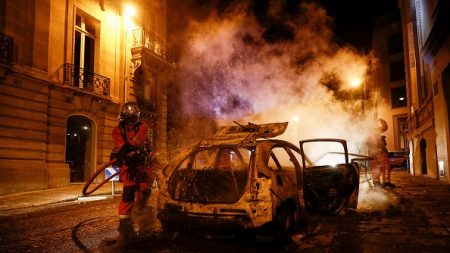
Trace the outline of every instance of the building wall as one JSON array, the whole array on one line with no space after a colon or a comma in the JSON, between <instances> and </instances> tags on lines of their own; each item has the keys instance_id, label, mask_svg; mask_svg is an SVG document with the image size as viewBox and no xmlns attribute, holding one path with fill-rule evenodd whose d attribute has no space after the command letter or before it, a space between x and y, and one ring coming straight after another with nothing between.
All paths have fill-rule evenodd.
<instances>
[{"instance_id":1,"label":"building wall","mask_svg":"<svg viewBox=\"0 0 450 253\"><path fill-rule=\"evenodd\" d=\"M46 160L46 154L47 132L49 128L47 124L47 100L49 92L48 85L44 82L20 73L12 75L5 75L0 78L0 186L0 194L25 191L37 189L46 189L48 182L48 176Z\"/></svg>"},{"instance_id":2,"label":"building wall","mask_svg":"<svg viewBox=\"0 0 450 253\"><path fill-rule=\"evenodd\" d=\"M390 63L403 59L403 50L393 53L389 53L389 37L397 34L401 34L401 23L398 21L390 21L387 16L382 16L377 19L376 26L373 33L372 46L373 52L376 59L376 65L373 72L374 78L373 78L377 93L377 109L378 117L384 119L388 125L388 130L382 134L386 136L388 150L400 150L401 148L399 134L399 127L396 121L397 117L403 117L407 116L408 110L406 106L394 108L392 106L392 98L391 89L397 87L405 86L405 79L391 80L390 75Z\"/></svg>"},{"instance_id":3,"label":"building wall","mask_svg":"<svg viewBox=\"0 0 450 253\"><path fill-rule=\"evenodd\" d=\"M122 9L128 1L62 0L0 0L1 15L0 32L14 39L15 59L9 63L0 62L0 195L12 193L66 186L70 183L70 168L66 161L67 134L69 117L80 114L92 123L92 134L86 147L88 154L84 163L85 179L95 171L97 167L109 160L110 153L114 146L111 136L112 129L118 124L117 117L121 103L137 100L134 96L126 97L127 91L133 93L134 86L132 73L129 68L131 64L131 45L126 45L126 15ZM74 22L77 11L95 23L94 73L109 79L109 88L100 87L100 91L71 85L67 81L66 76L74 75L65 64L74 64ZM166 71L164 77L159 81L162 85L158 94L153 98L158 105L158 113L153 123L156 135L159 136L157 151L165 155L166 134L167 102L166 89L170 79L171 71ZM165 1L140 0L135 2L137 8L142 15L155 6L165 5ZM165 38L165 16L160 13L156 24L158 33ZM129 17L138 27L144 26L142 17ZM173 68L159 56L157 65ZM109 91L106 95L102 91Z\"/></svg>"},{"instance_id":4,"label":"building wall","mask_svg":"<svg viewBox=\"0 0 450 253\"><path fill-rule=\"evenodd\" d=\"M446 95L444 82L445 71L448 67L450 62L449 54L450 50L449 25L450 20L448 14L450 10L450 3L444 0L424 1L398 0L402 15L402 25L405 42L405 61L407 68L407 79L409 104L409 139L415 143L413 150L414 174L422 174L421 163L423 159L420 152L420 140L426 140L427 146L427 175L431 177L449 182L449 144L450 138L449 125L448 102L450 96Z\"/></svg>"},{"instance_id":5,"label":"building wall","mask_svg":"<svg viewBox=\"0 0 450 253\"><path fill-rule=\"evenodd\" d=\"M439 178L448 182L450 182L449 160L448 158L450 154L449 149L450 138L449 121L448 105L450 97L445 97L444 85L450 85L450 80L444 78L445 74L445 70L449 71L450 61L450 37L448 37L445 43L448 47L443 47L439 50L432 69L431 76L431 82L433 85L433 98L435 119L436 135L437 161L443 165L444 174L443 176L441 171Z\"/></svg>"}]
</instances>

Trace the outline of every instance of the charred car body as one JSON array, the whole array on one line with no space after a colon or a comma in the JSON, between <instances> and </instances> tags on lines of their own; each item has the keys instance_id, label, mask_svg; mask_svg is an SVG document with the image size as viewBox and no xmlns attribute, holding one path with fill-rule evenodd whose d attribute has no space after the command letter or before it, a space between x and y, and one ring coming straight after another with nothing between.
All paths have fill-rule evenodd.
<instances>
[{"instance_id":1,"label":"charred car body","mask_svg":"<svg viewBox=\"0 0 450 253\"><path fill-rule=\"evenodd\" d=\"M344 160L343 164L324 165L316 166L305 154L308 148L303 146L309 141L301 142L300 148L286 141L271 138L283 134L288 122L259 125L251 124L222 127L211 139L205 140L183 151L165 167L160 184L160 194L158 204L158 217L165 231L194 229L193 230L220 234L238 230L262 227L269 224L278 232L289 235L308 211L334 214L345 210L349 207L356 208L359 183L357 163L349 163L345 140L332 139L310 140L311 144L320 141L333 142L342 145Z\"/></svg>"}]
</instances>

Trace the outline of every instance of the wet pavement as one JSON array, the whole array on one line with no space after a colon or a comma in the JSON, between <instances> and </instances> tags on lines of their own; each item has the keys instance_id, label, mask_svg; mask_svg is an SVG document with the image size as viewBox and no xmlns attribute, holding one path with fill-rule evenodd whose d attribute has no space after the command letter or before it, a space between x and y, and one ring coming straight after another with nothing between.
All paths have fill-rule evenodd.
<instances>
[{"instance_id":1,"label":"wet pavement","mask_svg":"<svg viewBox=\"0 0 450 253\"><path fill-rule=\"evenodd\" d=\"M392 174L393 182L397 187L393 189L374 188L371 183L363 182L360 186L360 194L357 212L349 212L346 216L330 217L311 217L308 228L313 228L312 232L308 231L298 234L294 240L298 246L294 252L425 252L450 252L450 184L424 176L412 176L401 170L395 170Z\"/></svg>"},{"instance_id":2,"label":"wet pavement","mask_svg":"<svg viewBox=\"0 0 450 253\"><path fill-rule=\"evenodd\" d=\"M339 216L310 216L307 221L289 241L281 245L255 245L249 241L235 240L220 240L204 238L198 239L192 239L180 236L170 239L163 237L160 232L148 236L114 252L300 252L450 252L450 184L424 176L411 176L404 170L395 169L392 174L392 181L397 187L393 189L373 188L372 184L367 182L361 182L358 209ZM82 185L71 185L70 187L10 195L0 197L0 216L7 217L13 217L21 213L31 213L25 216L17 216L27 220L35 210L49 210L57 204L94 200L99 198L111 196L111 185L106 185L99 190L93 198L80 200ZM76 221L77 235L78 240L91 248L96 245L84 243L83 238L107 231L110 235L115 235L115 224L116 220L113 216L118 201L117 197L105 203L113 209L103 214L105 208L92 207L95 211L88 217L82 218L80 214L64 214L63 216L79 217L82 221ZM104 217L111 217L107 230L97 231L98 225L88 227L89 222ZM34 236L48 237L48 231L41 235L31 231L32 227L24 228ZM60 239L66 243L74 239L69 237ZM99 244L98 251L105 252ZM38 216L33 222L39 221ZM121 189L119 185L116 189Z\"/></svg>"}]
</instances>

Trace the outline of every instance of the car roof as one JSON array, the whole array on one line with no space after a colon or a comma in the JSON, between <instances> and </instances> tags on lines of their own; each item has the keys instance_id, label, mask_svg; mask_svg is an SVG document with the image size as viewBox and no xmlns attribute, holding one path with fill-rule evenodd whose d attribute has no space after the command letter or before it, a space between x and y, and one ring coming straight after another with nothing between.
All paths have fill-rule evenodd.
<instances>
[{"instance_id":1,"label":"car roof","mask_svg":"<svg viewBox=\"0 0 450 253\"><path fill-rule=\"evenodd\" d=\"M288 122L279 123L257 124L249 123L246 125L242 125L236 122L235 121L236 125L226 126L219 127L216 133L211 137L203 140L198 144L200 147L204 147L226 145L253 146L255 146L258 139L265 139L274 137L283 134L287 128Z\"/></svg>"}]
</instances>

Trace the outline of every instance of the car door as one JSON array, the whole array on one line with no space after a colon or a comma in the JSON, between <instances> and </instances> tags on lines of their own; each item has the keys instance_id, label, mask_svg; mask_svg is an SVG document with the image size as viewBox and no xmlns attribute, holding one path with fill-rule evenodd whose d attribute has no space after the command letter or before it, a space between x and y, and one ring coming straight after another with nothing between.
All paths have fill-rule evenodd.
<instances>
[{"instance_id":1,"label":"car door","mask_svg":"<svg viewBox=\"0 0 450 253\"><path fill-rule=\"evenodd\" d=\"M359 184L359 174L354 164L349 162L347 146L345 140L337 139L312 139L300 141L300 149L302 157L305 205L307 209L311 211L332 214L336 214L347 208L349 200L354 192L357 191Z\"/></svg>"}]
</instances>

